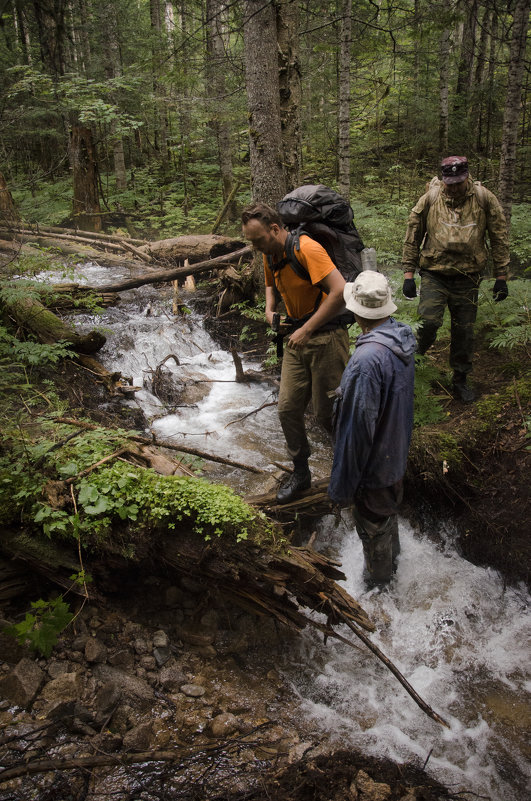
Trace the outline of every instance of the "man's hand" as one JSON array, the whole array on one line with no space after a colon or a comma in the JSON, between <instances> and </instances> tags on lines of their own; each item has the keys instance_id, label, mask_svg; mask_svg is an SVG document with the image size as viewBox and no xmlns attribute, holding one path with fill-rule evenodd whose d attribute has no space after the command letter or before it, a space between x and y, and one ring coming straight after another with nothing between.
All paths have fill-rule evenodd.
<instances>
[{"instance_id":1,"label":"man's hand","mask_svg":"<svg viewBox=\"0 0 531 801\"><path fill-rule=\"evenodd\" d=\"M300 349L304 347L309 340L311 336L311 332L304 331L306 327L302 326L295 330L288 339L287 346L294 349Z\"/></svg>"},{"instance_id":2,"label":"man's hand","mask_svg":"<svg viewBox=\"0 0 531 801\"><path fill-rule=\"evenodd\" d=\"M508 288L506 280L498 277L495 281L493 288L493 297L496 303L505 300L508 296Z\"/></svg>"},{"instance_id":3,"label":"man's hand","mask_svg":"<svg viewBox=\"0 0 531 801\"><path fill-rule=\"evenodd\" d=\"M409 299L414 299L417 295L416 286L415 281L413 277L409 278L404 279L402 291L404 296Z\"/></svg>"}]
</instances>

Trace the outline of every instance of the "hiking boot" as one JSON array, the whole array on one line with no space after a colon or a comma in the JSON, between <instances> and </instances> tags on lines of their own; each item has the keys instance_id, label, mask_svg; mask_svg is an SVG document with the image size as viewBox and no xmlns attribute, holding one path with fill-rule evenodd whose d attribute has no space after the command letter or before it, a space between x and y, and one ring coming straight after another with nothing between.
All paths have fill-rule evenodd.
<instances>
[{"instance_id":1,"label":"hiking boot","mask_svg":"<svg viewBox=\"0 0 531 801\"><path fill-rule=\"evenodd\" d=\"M466 375L454 374L452 385L452 392L455 398L466 404L474 401L476 397L475 391L467 384Z\"/></svg>"},{"instance_id":2,"label":"hiking boot","mask_svg":"<svg viewBox=\"0 0 531 801\"><path fill-rule=\"evenodd\" d=\"M293 473L286 477L281 484L278 490L276 498L277 502L281 504L288 503L303 491L309 489L311 485L311 474L308 466L301 468L296 468Z\"/></svg>"}]
</instances>

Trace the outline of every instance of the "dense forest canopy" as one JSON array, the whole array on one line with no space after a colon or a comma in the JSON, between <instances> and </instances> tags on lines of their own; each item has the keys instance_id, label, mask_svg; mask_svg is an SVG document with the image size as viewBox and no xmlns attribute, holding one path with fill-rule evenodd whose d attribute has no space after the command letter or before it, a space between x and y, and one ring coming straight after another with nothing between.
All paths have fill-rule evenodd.
<instances>
[{"instance_id":1,"label":"dense forest canopy","mask_svg":"<svg viewBox=\"0 0 531 801\"><path fill-rule=\"evenodd\" d=\"M338 186L353 199L361 195L411 201L435 171L441 154L467 153L475 176L497 192L502 187L505 203L526 201L530 175L529 142L529 61L525 61L530 0L456 0L382 0L333 0L248 0L239 3L220 0L2 0L0 42L0 168L26 219L40 217L28 197L51 184L44 222L61 222L67 210L80 214L83 198L72 201L71 176L80 153L93 165L98 196L84 207L86 228L116 209L137 213L137 228L145 234L184 233L212 223L211 203L215 200L219 209L238 183L237 198L243 202L250 197L251 172L265 160L268 173L281 171L266 191L253 184L253 194L273 195L299 182L320 181ZM281 130L283 153L271 163L258 117L265 111L265 128ZM263 71L252 77L253 66L265 70L272 53L279 70L278 88ZM236 219L235 203L229 216Z\"/></svg>"}]
</instances>

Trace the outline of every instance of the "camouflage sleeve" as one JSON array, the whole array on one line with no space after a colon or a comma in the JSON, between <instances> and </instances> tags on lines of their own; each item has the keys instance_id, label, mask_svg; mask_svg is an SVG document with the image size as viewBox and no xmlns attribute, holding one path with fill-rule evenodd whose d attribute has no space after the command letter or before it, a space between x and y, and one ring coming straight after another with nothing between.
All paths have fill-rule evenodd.
<instances>
[{"instance_id":1,"label":"camouflage sleeve","mask_svg":"<svg viewBox=\"0 0 531 801\"><path fill-rule=\"evenodd\" d=\"M487 222L487 227L493 262L495 277L508 274L510 257L507 225L505 216L500 203L493 193L489 192L486 212Z\"/></svg>"},{"instance_id":2,"label":"camouflage sleeve","mask_svg":"<svg viewBox=\"0 0 531 801\"><path fill-rule=\"evenodd\" d=\"M428 192L419 199L409 216L403 248L402 261L403 272L415 272L418 267L420 249L426 230L426 225L427 213L429 209L428 198Z\"/></svg>"}]
</instances>

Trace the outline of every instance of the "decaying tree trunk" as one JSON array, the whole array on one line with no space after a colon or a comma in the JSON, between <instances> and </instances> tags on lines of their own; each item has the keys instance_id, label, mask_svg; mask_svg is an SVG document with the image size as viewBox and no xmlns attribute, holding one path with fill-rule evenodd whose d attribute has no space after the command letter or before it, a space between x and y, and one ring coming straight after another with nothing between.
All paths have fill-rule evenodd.
<instances>
[{"instance_id":1,"label":"decaying tree trunk","mask_svg":"<svg viewBox=\"0 0 531 801\"><path fill-rule=\"evenodd\" d=\"M152 242L143 247L142 251L160 263L177 264L183 264L186 258L191 264L224 255L241 248L246 244L244 240L213 234L206 235L186 235Z\"/></svg>"},{"instance_id":2,"label":"decaying tree trunk","mask_svg":"<svg viewBox=\"0 0 531 801\"><path fill-rule=\"evenodd\" d=\"M6 182L2 173L0 171L0 223L10 225L18 220L18 215L17 215L12 197Z\"/></svg>"},{"instance_id":3,"label":"decaying tree trunk","mask_svg":"<svg viewBox=\"0 0 531 801\"><path fill-rule=\"evenodd\" d=\"M71 136L71 162L73 166L73 186L74 190L73 207L74 217L82 229L97 232L101 230L101 222L97 178L97 165L91 130L80 126L73 126Z\"/></svg>"},{"instance_id":4,"label":"decaying tree trunk","mask_svg":"<svg viewBox=\"0 0 531 801\"><path fill-rule=\"evenodd\" d=\"M94 330L83 336L77 333L52 312L47 309L41 302L27 295L9 303L4 303L4 312L20 326L36 335L39 341L46 344L50 344L60 341L65 341L71 344L74 350L80 353L89 354L96 352L105 344L106 338L101 332Z\"/></svg>"}]
</instances>

